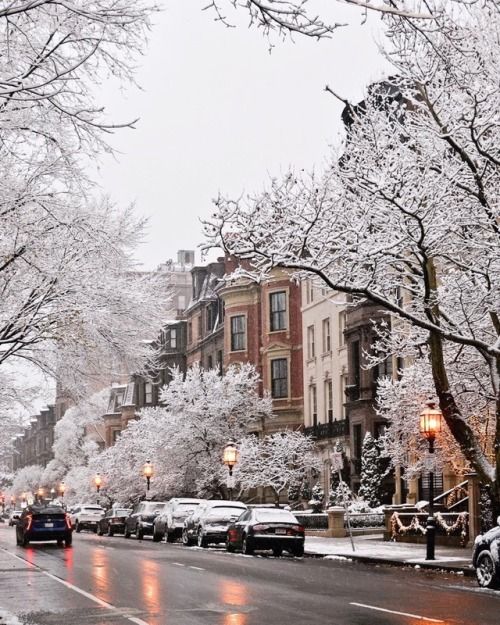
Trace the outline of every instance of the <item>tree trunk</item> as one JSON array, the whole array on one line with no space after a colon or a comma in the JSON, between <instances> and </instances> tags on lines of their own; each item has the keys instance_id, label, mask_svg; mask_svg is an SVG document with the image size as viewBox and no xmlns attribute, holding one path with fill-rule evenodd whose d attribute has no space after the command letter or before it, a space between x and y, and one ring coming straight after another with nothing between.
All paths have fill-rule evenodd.
<instances>
[{"instance_id":1,"label":"tree trunk","mask_svg":"<svg viewBox=\"0 0 500 625\"><path fill-rule=\"evenodd\" d=\"M464 456L479 476L481 483L490 485L491 490L492 504L496 518L500 511L500 485L498 481L500 457L498 441L500 441L500 418L498 412L498 401L497 405L496 432L495 444L496 470L492 466L473 431L462 417L460 411L450 390L443 353L442 337L436 332L431 332L429 337L430 359L434 384L440 407L443 417L453 436L458 443Z\"/></svg>"}]
</instances>

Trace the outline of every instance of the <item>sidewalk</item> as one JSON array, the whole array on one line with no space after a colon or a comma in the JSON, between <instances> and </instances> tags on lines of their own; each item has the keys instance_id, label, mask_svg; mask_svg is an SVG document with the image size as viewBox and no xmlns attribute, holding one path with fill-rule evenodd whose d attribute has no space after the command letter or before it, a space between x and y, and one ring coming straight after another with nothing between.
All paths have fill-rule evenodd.
<instances>
[{"instance_id":1,"label":"sidewalk","mask_svg":"<svg viewBox=\"0 0 500 625\"><path fill-rule=\"evenodd\" d=\"M404 566L418 566L423 568L442 569L470 576L474 576L474 570L471 565L471 549L451 547L436 546L435 561L425 561L426 546L421 544L382 541L380 534L374 535L354 536L355 551L353 553L349 537L343 538L327 538L307 536L305 543L305 554L313 556L322 556L328 558L345 558L365 562L390 564Z\"/></svg>"}]
</instances>

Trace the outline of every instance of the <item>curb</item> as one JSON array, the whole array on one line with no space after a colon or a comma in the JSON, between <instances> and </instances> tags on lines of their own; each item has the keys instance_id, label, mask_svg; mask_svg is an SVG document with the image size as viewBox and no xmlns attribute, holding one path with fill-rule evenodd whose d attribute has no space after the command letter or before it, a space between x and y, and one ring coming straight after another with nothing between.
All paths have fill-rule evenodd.
<instances>
[{"instance_id":1,"label":"curb","mask_svg":"<svg viewBox=\"0 0 500 625\"><path fill-rule=\"evenodd\" d=\"M344 558L363 563L370 564L382 564L391 566L395 566L413 568L417 566L423 569L432 570L439 572L446 572L464 575L467 577L475 577L475 570L470 566L455 566L452 564L444 564L448 561L443 561L441 565L438 559L435 563L419 562L411 562L378 557L357 555L352 553L326 554L322 554L315 552L306 552L304 556L314 558L325 558L329 556Z\"/></svg>"}]
</instances>

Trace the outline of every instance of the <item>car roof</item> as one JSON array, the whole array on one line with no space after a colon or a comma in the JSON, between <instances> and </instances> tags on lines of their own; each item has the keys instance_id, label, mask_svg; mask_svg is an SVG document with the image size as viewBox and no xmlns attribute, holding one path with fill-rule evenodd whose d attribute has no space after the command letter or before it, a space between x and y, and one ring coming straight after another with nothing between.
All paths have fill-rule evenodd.
<instances>
[{"instance_id":1,"label":"car roof","mask_svg":"<svg viewBox=\"0 0 500 625\"><path fill-rule=\"evenodd\" d=\"M212 500L208 502L210 508L211 507L238 507L243 509L247 509L247 505L242 502L237 501L225 500Z\"/></svg>"}]
</instances>

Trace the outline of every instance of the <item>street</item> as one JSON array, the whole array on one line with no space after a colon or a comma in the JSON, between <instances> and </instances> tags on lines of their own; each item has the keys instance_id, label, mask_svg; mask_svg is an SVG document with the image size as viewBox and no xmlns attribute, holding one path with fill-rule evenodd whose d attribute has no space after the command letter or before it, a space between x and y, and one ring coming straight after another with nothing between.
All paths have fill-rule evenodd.
<instances>
[{"instance_id":1,"label":"street","mask_svg":"<svg viewBox=\"0 0 500 625\"><path fill-rule=\"evenodd\" d=\"M414 625L427 622L475 625L497 625L500 605L500 593L478 589L474 580L454 575L407 568L367 565L340 560L257 557L228 554L221 548L208 549L186 548L179 544L155 544L149 538L139 542L133 539L99 537L90 533L75 534L73 548L62 548L52 544L34 544L24 549L14 545L14 530L5 527L0 529L0 607L18 618L20 623L30 625L78 625L83 623L113 625L210 625ZM10 621L0 610L0 623Z\"/></svg>"}]
</instances>

